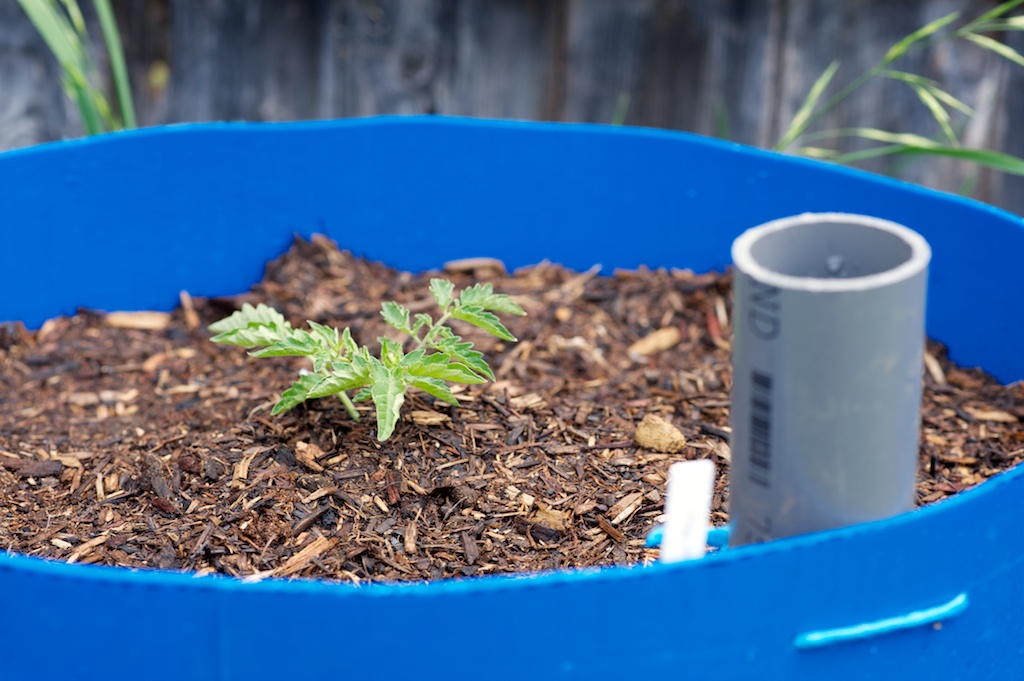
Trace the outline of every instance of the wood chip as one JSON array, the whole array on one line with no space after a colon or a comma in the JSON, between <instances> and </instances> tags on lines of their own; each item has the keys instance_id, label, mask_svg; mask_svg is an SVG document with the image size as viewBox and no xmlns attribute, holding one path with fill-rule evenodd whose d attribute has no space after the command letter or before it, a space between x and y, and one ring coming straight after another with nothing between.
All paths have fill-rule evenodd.
<instances>
[{"instance_id":1,"label":"wood chip","mask_svg":"<svg viewBox=\"0 0 1024 681\"><path fill-rule=\"evenodd\" d=\"M99 400L104 404L113 405L119 402L126 403L134 401L140 394L138 389L133 388L125 391L105 390L98 392Z\"/></svg>"},{"instance_id":2,"label":"wood chip","mask_svg":"<svg viewBox=\"0 0 1024 681\"><path fill-rule=\"evenodd\" d=\"M611 524L616 525L621 523L634 513L641 505L644 495L640 492L631 492L618 501L608 510L608 514L611 518Z\"/></svg>"},{"instance_id":3,"label":"wood chip","mask_svg":"<svg viewBox=\"0 0 1024 681\"><path fill-rule=\"evenodd\" d=\"M592 499L587 499L573 507L573 514L577 516L583 516L593 511L596 506L596 500Z\"/></svg>"},{"instance_id":4,"label":"wood chip","mask_svg":"<svg viewBox=\"0 0 1024 681\"><path fill-rule=\"evenodd\" d=\"M543 526L553 531L561 533L567 531L567 525L568 513L549 508L538 508L538 510L529 518L530 522Z\"/></svg>"},{"instance_id":5,"label":"wood chip","mask_svg":"<svg viewBox=\"0 0 1024 681\"><path fill-rule=\"evenodd\" d=\"M169 313L150 311L137 311L131 312L120 311L108 313L104 319L105 323L114 328L158 331L166 329L170 323L170 317Z\"/></svg>"},{"instance_id":6,"label":"wood chip","mask_svg":"<svg viewBox=\"0 0 1024 681\"><path fill-rule=\"evenodd\" d=\"M57 454L52 456L52 460L57 461L67 468L83 469L82 463L78 458Z\"/></svg>"},{"instance_id":7,"label":"wood chip","mask_svg":"<svg viewBox=\"0 0 1024 681\"><path fill-rule=\"evenodd\" d=\"M475 563L479 556L480 552L475 540L470 535L467 531L461 534L464 555L466 562L471 565Z\"/></svg>"},{"instance_id":8,"label":"wood chip","mask_svg":"<svg viewBox=\"0 0 1024 681\"><path fill-rule=\"evenodd\" d=\"M0 466L11 470L19 477L25 478L32 477L45 477L59 475L62 469L62 464L59 460L51 459L42 461L38 461L30 459L24 459L4 457L0 457Z\"/></svg>"},{"instance_id":9,"label":"wood chip","mask_svg":"<svg viewBox=\"0 0 1024 681\"><path fill-rule=\"evenodd\" d=\"M676 327L672 326L659 329L636 341L629 346L628 351L629 355L636 355L642 357L647 357L671 348L678 344L681 339L681 331Z\"/></svg>"},{"instance_id":10,"label":"wood chip","mask_svg":"<svg viewBox=\"0 0 1024 681\"><path fill-rule=\"evenodd\" d=\"M321 448L314 444L301 441L296 443L294 452L296 460L311 470L318 472L324 472L324 467L317 462L317 458L321 457L325 454Z\"/></svg>"},{"instance_id":11,"label":"wood chip","mask_svg":"<svg viewBox=\"0 0 1024 681\"><path fill-rule=\"evenodd\" d=\"M187 291L182 290L179 295L179 298L186 326L190 330L196 330L200 325L200 320L194 306L192 298Z\"/></svg>"},{"instance_id":12,"label":"wood chip","mask_svg":"<svg viewBox=\"0 0 1024 681\"><path fill-rule=\"evenodd\" d=\"M597 518L600 529L610 538L619 544L625 540L625 535L619 530L612 525L602 516L598 514Z\"/></svg>"},{"instance_id":13,"label":"wood chip","mask_svg":"<svg viewBox=\"0 0 1024 681\"><path fill-rule=\"evenodd\" d=\"M926 352L924 355L924 363L927 371L934 382L939 385L946 385L947 381L946 376L938 360L930 353Z\"/></svg>"},{"instance_id":14,"label":"wood chip","mask_svg":"<svg viewBox=\"0 0 1024 681\"><path fill-rule=\"evenodd\" d=\"M731 463L731 449L729 444L724 441L715 441L712 446L712 452L718 457L720 461L727 463Z\"/></svg>"},{"instance_id":15,"label":"wood chip","mask_svg":"<svg viewBox=\"0 0 1024 681\"><path fill-rule=\"evenodd\" d=\"M145 373L153 373L164 362L168 359L167 353L162 352L158 352L147 358L141 365L141 370Z\"/></svg>"},{"instance_id":16,"label":"wood chip","mask_svg":"<svg viewBox=\"0 0 1024 681\"><path fill-rule=\"evenodd\" d=\"M447 273L451 274L460 273L468 273L475 274L483 271L487 271L502 275L506 273L506 269L504 263L500 260L489 257L472 257L446 262L443 266L443 270Z\"/></svg>"},{"instance_id":17,"label":"wood chip","mask_svg":"<svg viewBox=\"0 0 1024 681\"><path fill-rule=\"evenodd\" d=\"M64 402L77 406L85 407L98 405L100 402L100 398L98 394L93 392L76 392L65 395Z\"/></svg>"},{"instance_id":18,"label":"wood chip","mask_svg":"<svg viewBox=\"0 0 1024 681\"><path fill-rule=\"evenodd\" d=\"M251 451L242 458L234 467L231 486L237 488L245 487L245 480L248 478L250 465L259 451Z\"/></svg>"},{"instance_id":19,"label":"wood chip","mask_svg":"<svg viewBox=\"0 0 1024 681\"><path fill-rule=\"evenodd\" d=\"M430 410L410 410L409 415L416 425L433 426L452 421L448 415L438 412Z\"/></svg>"},{"instance_id":20,"label":"wood chip","mask_svg":"<svg viewBox=\"0 0 1024 681\"><path fill-rule=\"evenodd\" d=\"M316 538L297 553L287 560L280 568L271 572L279 576L288 576L299 572L306 568L312 561L333 547L337 542L338 538L329 538L320 536Z\"/></svg>"},{"instance_id":21,"label":"wood chip","mask_svg":"<svg viewBox=\"0 0 1024 681\"><path fill-rule=\"evenodd\" d=\"M325 496L331 495L339 489L335 486L326 486L320 488L301 500L302 503L307 505Z\"/></svg>"},{"instance_id":22,"label":"wood chip","mask_svg":"<svg viewBox=\"0 0 1024 681\"><path fill-rule=\"evenodd\" d=\"M527 394L511 398L510 403L514 409L519 411L544 408L548 403L541 395L534 393Z\"/></svg>"},{"instance_id":23,"label":"wood chip","mask_svg":"<svg viewBox=\"0 0 1024 681\"><path fill-rule=\"evenodd\" d=\"M75 552L68 558L67 563L72 564L78 561L96 547L104 543L107 539L108 533L104 532L98 536L77 546Z\"/></svg>"},{"instance_id":24,"label":"wood chip","mask_svg":"<svg viewBox=\"0 0 1024 681\"><path fill-rule=\"evenodd\" d=\"M416 518L409 522L409 523L404 530L403 545L404 551L408 556L412 556L416 554L416 547L417 533L416 524L419 519L421 512L421 508L417 512Z\"/></svg>"},{"instance_id":25,"label":"wood chip","mask_svg":"<svg viewBox=\"0 0 1024 681\"><path fill-rule=\"evenodd\" d=\"M1009 423L1015 423L1019 421L1017 417L1005 411L975 408L967 406L963 409L977 420L994 422Z\"/></svg>"}]
</instances>

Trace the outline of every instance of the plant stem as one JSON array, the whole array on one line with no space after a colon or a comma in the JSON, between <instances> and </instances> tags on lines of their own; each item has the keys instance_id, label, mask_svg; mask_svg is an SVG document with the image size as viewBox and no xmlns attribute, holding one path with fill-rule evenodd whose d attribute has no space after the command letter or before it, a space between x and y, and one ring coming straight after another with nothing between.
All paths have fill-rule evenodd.
<instances>
[{"instance_id":1,"label":"plant stem","mask_svg":"<svg viewBox=\"0 0 1024 681\"><path fill-rule=\"evenodd\" d=\"M442 315L438 321L434 323L431 327L417 343L414 350L423 348L425 346L430 347L429 344L438 330L451 316L451 310L450 307L444 310Z\"/></svg>"},{"instance_id":2,"label":"plant stem","mask_svg":"<svg viewBox=\"0 0 1024 681\"><path fill-rule=\"evenodd\" d=\"M360 420L360 416L354 404L345 391L343 391L338 393L339 398L349 415L353 420L358 422Z\"/></svg>"}]
</instances>

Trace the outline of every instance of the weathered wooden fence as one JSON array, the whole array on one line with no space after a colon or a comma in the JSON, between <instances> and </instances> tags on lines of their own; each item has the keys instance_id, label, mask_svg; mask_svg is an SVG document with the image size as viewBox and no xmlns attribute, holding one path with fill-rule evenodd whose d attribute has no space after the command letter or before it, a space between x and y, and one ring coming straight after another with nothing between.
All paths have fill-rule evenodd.
<instances>
[{"instance_id":1,"label":"weathered wooden fence","mask_svg":"<svg viewBox=\"0 0 1024 681\"><path fill-rule=\"evenodd\" d=\"M627 124L689 130L765 147L777 141L818 75L836 58L842 63L835 83L844 84L875 63L894 42L931 20L956 9L971 17L996 5L995 0L607 0L113 0L127 51L141 124L238 119L268 121L414 113L609 123L620 110ZM15 0L0 0L0 150L81 134L77 114L61 92L58 67ZM903 68L933 78L978 112L962 129L966 144L1024 156L1024 69L965 43L946 43L906 57ZM867 168L950 191L961 191L1024 215L1024 178L1002 176L945 159L868 161ZM825 118L825 128L861 126L932 135L939 131L930 114L906 85L891 81L873 83ZM998 36L1024 52L1024 35ZM857 142L845 139L842 149L856 148Z\"/></svg>"}]
</instances>

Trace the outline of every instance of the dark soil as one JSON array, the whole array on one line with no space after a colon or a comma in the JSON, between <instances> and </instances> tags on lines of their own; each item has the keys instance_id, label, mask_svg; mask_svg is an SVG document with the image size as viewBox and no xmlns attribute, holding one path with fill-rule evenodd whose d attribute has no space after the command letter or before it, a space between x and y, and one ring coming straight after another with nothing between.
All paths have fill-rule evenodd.
<instances>
[{"instance_id":1,"label":"dark soil","mask_svg":"<svg viewBox=\"0 0 1024 681\"><path fill-rule=\"evenodd\" d=\"M49 321L35 334L13 324L0 326L0 546L11 551L63 561L258 576L308 576L352 581L421 580L596 565L646 563L657 557L643 542L662 512L667 468L678 459L712 457L718 465L713 521L727 521L730 283L727 275L639 270L602 277L545 263L506 275L491 261L452 264L446 273L460 288L481 279L514 296L530 316L506 320L520 342L514 346L458 326L492 362L498 381L462 391L457 409L411 392L393 438L378 444L369 405L355 423L336 399L315 400L274 418L269 408L305 364L298 358L252 360L243 350L211 344L205 327L246 301L271 303L299 326L307 319L352 328L358 342L370 344L387 329L378 315L381 300L394 299L417 311L431 308L427 279L354 258L323 238L297 242L290 252L268 266L266 279L250 293L233 299L189 300L171 315L123 316L91 312ZM950 366L940 346L929 345L918 502L931 503L981 482L1024 459L1024 386L1000 386L983 372ZM634 441L636 426L647 414L661 415L678 427L688 442L677 454L641 448Z\"/></svg>"}]
</instances>

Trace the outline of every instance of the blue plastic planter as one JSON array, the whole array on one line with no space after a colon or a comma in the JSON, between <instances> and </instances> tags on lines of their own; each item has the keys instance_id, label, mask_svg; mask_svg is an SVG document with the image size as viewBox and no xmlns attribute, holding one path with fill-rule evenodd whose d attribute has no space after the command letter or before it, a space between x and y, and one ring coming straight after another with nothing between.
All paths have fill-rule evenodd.
<instances>
[{"instance_id":1,"label":"blue plastic planter","mask_svg":"<svg viewBox=\"0 0 1024 681\"><path fill-rule=\"evenodd\" d=\"M0 319L22 319L31 326L80 306L104 309L171 308L183 288L197 295L240 293L261 276L263 264L286 249L294 233L324 232L352 251L402 268L425 269L457 257L492 255L515 267L548 258L576 268L648 265L719 269L727 265L730 243L744 228L808 210L873 214L908 226L926 236L933 248L928 328L962 364L982 366L1005 382L1024 378L1024 223L1018 218L983 205L852 171L677 133L585 126L419 118L386 118L326 123L191 125L118 134L0 154L0 270L6 275ZM126 678L208 680L399 678L742 678L775 679L1024 678L1024 478L1014 470L956 498L891 520L738 549L685 564L401 586L354 587L313 582L260 582L60 564L16 556L0 556L0 677L13 680ZM814 633L834 630L841 641L820 647Z\"/></svg>"}]
</instances>

